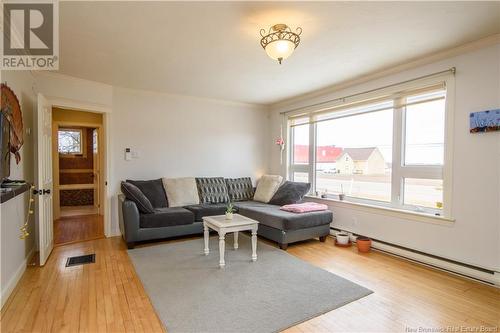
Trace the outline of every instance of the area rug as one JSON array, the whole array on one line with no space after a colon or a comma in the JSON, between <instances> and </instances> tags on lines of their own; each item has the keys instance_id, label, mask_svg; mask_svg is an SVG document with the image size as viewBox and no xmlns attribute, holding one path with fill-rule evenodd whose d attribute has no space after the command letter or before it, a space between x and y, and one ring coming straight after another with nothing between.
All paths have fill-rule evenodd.
<instances>
[{"instance_id":1,"label":"area rug","mask_svg":"<svg viewBox=\"0 0 500 333\"><path fill-rule=\"evenodd\" d=\"M218 237L210 237L210 253L207 257L203 253L203 238L159 245L153 245L127 251L159 317L169 333L208 332L277 332L327 312L368 295L373 291L301 260L283 251L259 241L257 248L258 261L251 263L251 246L250 237L240 233L238 250L233 250L233 237L229 233L226 238L225 268L219 269Z\"/></svg>"}]
</instances>

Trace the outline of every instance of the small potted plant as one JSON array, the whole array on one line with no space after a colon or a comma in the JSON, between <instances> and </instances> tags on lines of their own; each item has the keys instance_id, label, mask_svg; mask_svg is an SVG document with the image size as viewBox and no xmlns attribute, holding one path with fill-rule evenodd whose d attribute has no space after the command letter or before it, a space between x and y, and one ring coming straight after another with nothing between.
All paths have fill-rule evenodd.
<instances>
[{"instance_id":1,"label":"small potted plant","mask_svg":"<svg viewBox=\"0 0 500 333\"><path fill-rule=\"evenodd\" d=\"M340 245L348 245L350 241L350 238L348 233L344 232L339 232L337 233L336 234L336 242Z\"/></svg>"},{"instance_id":2,"label":"small potted plant","mask_svg":"<svg viewBox=\"0 0 500 333\"><path fill-rule=\"evenodd\" d=\"M367 237L363 236L358 236L356 240L357 247L359 252L366 253L370 252L371 246L371 239Z\"/></svg>"},{"instance_id":3,"label":"small potted plant","mask_svg":"<svg viewBox=\"0 0 500 333\"><path fill-rule=\"evenodd\" d=\"M345 196L343 189L342 183L341 185L341 193L338 194L339 200L342 201L344 200Z\"/></svg>"},{"instance_id":4,"label":"small potted plant","mask_svg":"<svg viewBox=\"0 0 500 333\"><path fill-rule=\"evenodd\" d=\"M233 218L233 214L235 210L233 205L230 201L226 208L225 216L226 220L232 220Z\"/></svg>"}]
</instances>

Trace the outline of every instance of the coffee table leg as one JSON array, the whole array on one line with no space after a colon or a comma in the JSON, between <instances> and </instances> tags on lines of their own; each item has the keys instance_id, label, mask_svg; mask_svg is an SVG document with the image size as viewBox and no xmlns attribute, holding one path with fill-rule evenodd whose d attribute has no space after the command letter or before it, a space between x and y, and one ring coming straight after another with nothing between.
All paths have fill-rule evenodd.
<instances>
[{"instance_id":1,"label":"coffee table leg","mask_svg":"<svg viewBox=\"0 0 500 333\"><path fill-rule=\"evenodd\" d=\"M209 254L209 232L208 228L204 223L204 254L207 255Z\"/></svg>"},{"instance_id":2,"label":"coffee table leg","mask_svg":"<svg viewBox=\"0 0 500 333\"><path fill-rule=\"evenodd\" d=\"M238 244L238 232L234 232L234 248L235 250L238 249L239 245Z\"/></svg>"},{"instance_id":3,"label":"coffee table leg","mask_svg":"<svg viewBox=\"0 0 500 333\"><path fill-rule=\"evenodd\" d=\"M225 250L225 235L224 233L220 233L219 236L219 252L220 258L219 265L221 268L225 266L224 254Z\"/></svg>"},{"instance_id":4,"label":"coffee table leg","mask_svg":"<svg viewBox=\"0 0 500 333\"><path fill-rule=\"evenodd\" d=\"M252 235L251 239L252 245L252 261L254 261L254 263L257 259L257 255L256 251L257 247L257 229L252 229Z\"/></svg>"}]
</instances>

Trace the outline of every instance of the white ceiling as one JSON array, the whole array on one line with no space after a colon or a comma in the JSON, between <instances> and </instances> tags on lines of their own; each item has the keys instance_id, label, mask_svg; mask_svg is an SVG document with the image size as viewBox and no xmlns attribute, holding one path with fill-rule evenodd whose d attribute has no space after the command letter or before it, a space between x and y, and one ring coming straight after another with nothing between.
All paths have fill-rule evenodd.
<instances>
[{"instance_id":1,"label":"white ceiling","mask_svg":"<svg viewBox=\"0 0 500 333\"><path fill-rule=\"evenodd\" d=\"M253 103L267 104L343 82L352 78L500 32L500 2L278 2L104 2L60 2L60 73L123 87ZM276 23L285 23L293 27L303 27L302 42L292 56L280 65L270 59L259 45L259 31Z\"/></svg>"}]
</instances>

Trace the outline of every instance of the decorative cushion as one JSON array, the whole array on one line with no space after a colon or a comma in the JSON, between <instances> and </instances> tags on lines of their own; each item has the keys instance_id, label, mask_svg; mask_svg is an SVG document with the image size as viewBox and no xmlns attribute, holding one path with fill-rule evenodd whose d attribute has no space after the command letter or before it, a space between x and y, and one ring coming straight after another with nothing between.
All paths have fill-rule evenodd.
<instances>
[{"instance_id":1,"label":"decorative cushion","mask_svg":"<svg viewBox=\"0 0 500 333\"><path fill-rule=\"evenodd\" d=\"M280 186L272 198L269 202L269 204L277 205L281 206L290 204L294 204L300 202L303 198L309 191L311 187L311 183L295 182L287 181L282 185Z\"/></svg>"},{"instance_id":2,"label":"decorative cushion","mask_svg":"<svg viewBox=\"0 0 500 333\"><path fill-rule=\"evenodd\" d=\"M149 200L154 208L161 208L168 207L167 197L161 179L154 180L148 180L144 181L140 180L136 181L137 180L127 180L125 181L134 185L139 188L142 192Z\"/></svg>"},{"instance_id":3,"label":"decorative cushion","mask_svg":"<svg viewBox=\"0 0 500 333\"><path fill-rule=\"evenodd\" d=\"M196 178L200 201L203 204L211 203L214 204L221 203L225 203L229 201L228 193L225 181L223 177L215 177L211 178Z\"/></svg>"},{"instance_id":4,"label":"decorative cushion","mask_svg":"<svg viewBox=\"0 0 500 333\"><path fill-rule=\"evenodd\" d=\"M141 213L154 213L154 208L149 200L142 192L139 188L131 183L125 182L121 182L121 189L126 198L136 203L138 208Z\"/></svg>"},{"instance_id":5,"label":"decorative cushion","mask_svg":"<svg viewBox=\"0 0 500 333\"><path fill-rule=\"evenodd\" d=\"M250 177L245 177L242 178L225 179L226 184L230 201L234 202L235 201L241 201L252 200L254 193L252 182Z\"/></svg>"},{"instance_id":6,"label":"decorative cushion","mask_svg":"<svg viewBox=\"0 0 500 333\"><path fill-rule=\"evenodd\" d=\"M199 204L198 190L196 185L196 181L194 177L188 177L184 178L162 178L163 185L167 196L169 207L180 207L190 205L194 205Z\"/></svg>"},{"instance_id":7,"label":"decorative cushion","mask_svg":"<svg viewBox=\"0 0 500 333\"><path fill-rule=\"evenodd\" d=\"M282 181L283 177L278 175L264 175L260 180L257 185L253 200L262 202L267 203L269 202L278 189Z\"/></svg>"}]
</instances>

